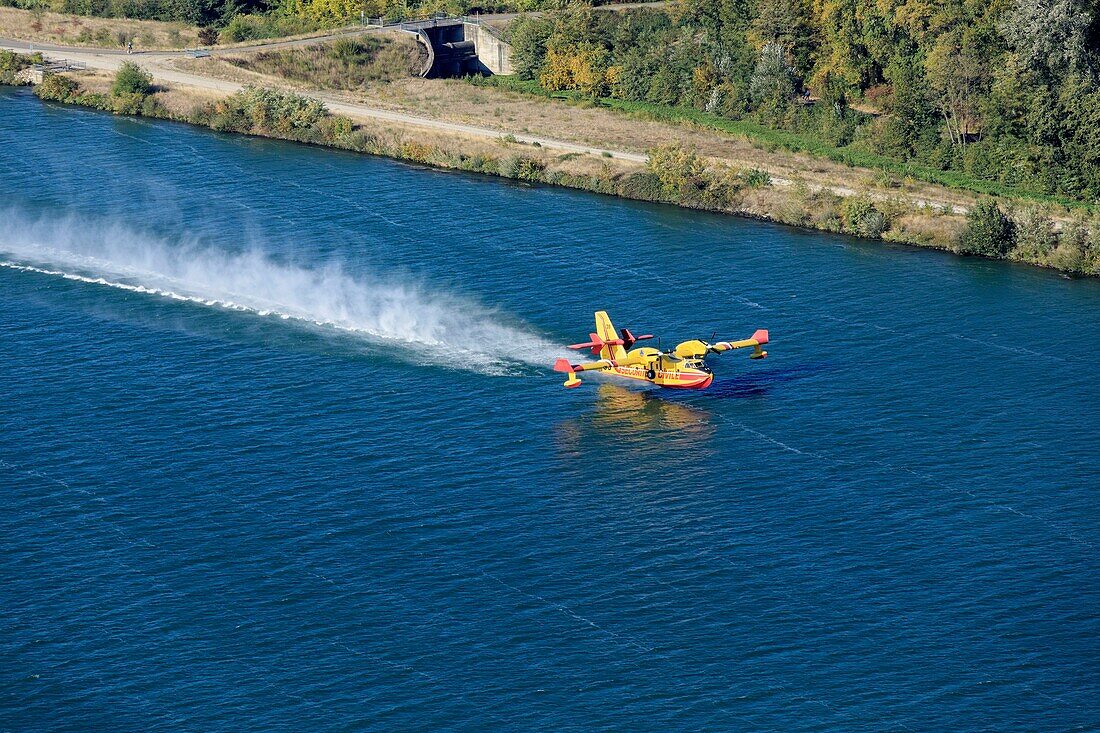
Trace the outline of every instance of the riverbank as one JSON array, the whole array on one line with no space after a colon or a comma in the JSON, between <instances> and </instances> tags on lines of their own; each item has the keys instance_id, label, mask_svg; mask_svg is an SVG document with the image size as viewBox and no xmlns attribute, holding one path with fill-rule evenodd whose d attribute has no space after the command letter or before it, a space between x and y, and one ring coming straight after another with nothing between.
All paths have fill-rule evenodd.
<instances>
[{"instance_id":1,"label":"riverbank","mask_svg":"<svg viewBox=\"0 0 1100 733\"><path fill-rule=\"evenodd\" d=\"M215 129L316 144L434 166L573 188L627 198L757 218L814 229L959 252L989 255L1084 274L1098 274L1100 262L1091 243L1100 239L1100 227L1062 212L1061 238L1048 213L1033 207L1015 211L1011 231L1014 245L1022 238L1024 247L974 241L965 213L973 209L978 198L953 195L950 203L930 203L928 187L922 186L918 196L907 190L891 189L891 182L839 191L821 180L832 171L819 165L807 169L810 175L777 176L766 168L741 166L711 154L719 143L697 130L673 138L665 128L640 126L655 143L642 155L626 155L577 147L577 151L565 151L502 132L495 139L463 131L461 124L429 130L410 122L355 115L353 105L341 105L349 114L329 114L321 104L314 108L300 95L260 91L232 92L161 81L142 96L112 94L112 75L94 70L57 76L37 90L42 98L112 111L201 125ZM266 76L218 61L235 70L237 83L270 81ZM439 95L461 87L480 94L485 91L457 81L429 87ZM597 132L597 142L615 141L628 130L622 126ZM289 108L314 110L295 122L286 119ZM407 89L422 80L383 85L388 90ZM1002 236L1004 231L977 221L982 230ZM592 110L576 107L582 125ZM521 121L507 111L502 114L513 127ZM468 106L484 107L499 100L489 98ZM523 124L524 132L543 132L532 124ZM345 92L343 98L360 99L364 93ZM195 71L193 60L187 60L187 71Z\"/></svg>"}]
</instances>

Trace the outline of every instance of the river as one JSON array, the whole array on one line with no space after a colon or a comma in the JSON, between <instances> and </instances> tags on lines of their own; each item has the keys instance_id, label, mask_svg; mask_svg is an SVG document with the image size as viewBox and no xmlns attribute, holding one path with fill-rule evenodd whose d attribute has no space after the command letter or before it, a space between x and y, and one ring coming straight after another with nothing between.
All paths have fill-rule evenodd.
<instances>
[{"instance_id":1,"label":"river","mask_svg":"<svg viewBox=\"0 0 1100 733\"><path fill-rule=\"evenodd\" d=\"M25 90L0 90L0 525L0 730L64 730L1043 731L1094 730L1100 723L1100 461L1100 283L1026 267L413 166L380 159L40 103ZM585 340L600 308L619 326L660 335L665 347L690 337L747 338L757 327L770 330L769 358L752 362L740 351L714 357L715 386L702 392L641 391L594 378L572 391L548 367L568 343Z\"/></svg>"}]
</instances>

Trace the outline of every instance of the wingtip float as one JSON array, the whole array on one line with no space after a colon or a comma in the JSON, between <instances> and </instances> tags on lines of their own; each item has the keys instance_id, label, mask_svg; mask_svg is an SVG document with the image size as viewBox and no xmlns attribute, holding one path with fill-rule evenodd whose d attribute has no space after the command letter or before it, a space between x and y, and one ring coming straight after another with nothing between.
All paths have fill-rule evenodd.
<instances>
[{"instance_id":1,"label":"wingtip float","mask_svg":"<svg viewBox=\"0 0 1100 733\"><path fill-rule=\"evenodd\" d=\"M652 347L632 348L636 342L654 338L649 334L636 336L627 329L616 332L606 312L600 311L595 313L596 332L589 334L589 341L571 345L574 350L588 349L599 357L598 361L574 364L562 357L555 362L554 370L568 375L564 387L575 388L582 383L577 375L588 370L614 374L625 378L648 382L661 387L685 389L704 389L713 382L713 374L703 360L711 354L742 348L752 348L751 359L766 358L767 352L761 348L769 342L768 330L758 329L750 338L737 341L720 341L712 344L696 339L679 343L674 350L664 352Z\"/></svg>"}]
</instances>

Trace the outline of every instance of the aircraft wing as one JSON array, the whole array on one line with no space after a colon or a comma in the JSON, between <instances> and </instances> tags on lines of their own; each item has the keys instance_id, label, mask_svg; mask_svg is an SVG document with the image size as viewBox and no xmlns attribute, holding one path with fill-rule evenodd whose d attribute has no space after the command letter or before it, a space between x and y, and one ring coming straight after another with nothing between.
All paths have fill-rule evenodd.
<instances>
[{"instance_id":1,"label":"aircraft wing","mask_svg":"<svg viewBox=\"0 0 1100 733\"><path fill-rule=\"evenodd\" d=\"M712 344L697 339L680 343L674 351L675 356L682 358L701 359L712 353L719 353L740 348L751 347L755 350L751 358L762 358L767 355L760 347L768 342L768 331L760 329L756 331L751 338L737 341L723 341Z\"/></svg>"},{"instance_id":2,"label":"aircraft wing","mask_svg":"<svg viewBox=\"0 0 1100 733\"><path fill-rule=\"evenodd\" d=\"M750 358L762 358L766 356L768 352L762 350L761 346L768 343L768 331L761 329L755 332L751 338L737 341L723 341L710 345L708 350L715 353L719 353L730 350L749 347L753 347L754 351Z\"/></svg>"}]
</instances>

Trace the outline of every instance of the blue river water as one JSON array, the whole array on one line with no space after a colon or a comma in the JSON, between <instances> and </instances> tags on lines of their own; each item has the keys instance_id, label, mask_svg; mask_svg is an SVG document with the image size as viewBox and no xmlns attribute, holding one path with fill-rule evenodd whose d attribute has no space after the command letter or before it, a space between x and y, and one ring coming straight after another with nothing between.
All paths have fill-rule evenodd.
<instances>
[{"instance_id":1,"label":"blue river water","mask_svg":"<svg viewBox=\"0 0 1100 733\"><path fill-rule=\"evenodd\" d=\"M481 731L1080 731L1100 729L1100 283L1030 268L411 166L379 159L43 104L23 90L0 92L0 731ZM702 392L644 391L593 378L571 391L549 367L566 344L587 339L595 309L607 309L616 325L661 335L665 346L693 337L739 338L770 329L769 359L751 362L741 351L714 357L715 386Z\"/></svg>"}]
</instances>

